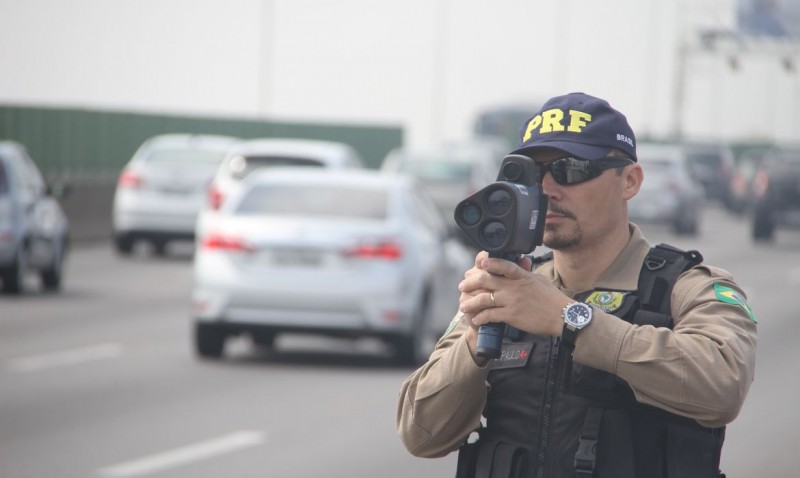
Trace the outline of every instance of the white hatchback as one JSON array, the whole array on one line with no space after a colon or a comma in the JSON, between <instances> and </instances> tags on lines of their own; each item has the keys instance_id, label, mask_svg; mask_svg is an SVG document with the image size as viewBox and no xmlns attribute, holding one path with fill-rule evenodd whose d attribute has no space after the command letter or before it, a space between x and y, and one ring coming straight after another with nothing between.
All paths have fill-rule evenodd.
<instances>
[{"instance_id":1,"label":"white hatchback","mask_svg":"<svg viewBox=\"0 0 800 478\"><path fill-rule=\"evenodd\" d=\"M247 333L257 345L271 346L277 333L307 333L346 337L379 337L394 346L397 358L407 363L424 361L432 349L436 336L444 330L457 306L457 284L474 258L448 236L446 224L430 198L412 177L383 175L373 170L330 170L299 168L279 168L251 173L222 206L217 218L198 245L194 259L193 313L194 317L194 346L199 357L221 357L227 337ZM434 310L436 303L447 303L445 311Z\"/></svg>"},{"instance_id":2,"label":"white hatchback","mask_svg":"<svg viewBox=\"0 0 800 478\"><path fill-rule=\"evenodd\" d=\"M209 184L229 148L239 140L231 137L212 135L169 134L156 136L145 141L136 152L120 174L113 200L113 223L114 242L117 252L130 255L137 240L145 240L151 242L157 254L163 254L169 241L176 240L193 240L197 216L204 205Z\"/></svg>"}]
</instances>

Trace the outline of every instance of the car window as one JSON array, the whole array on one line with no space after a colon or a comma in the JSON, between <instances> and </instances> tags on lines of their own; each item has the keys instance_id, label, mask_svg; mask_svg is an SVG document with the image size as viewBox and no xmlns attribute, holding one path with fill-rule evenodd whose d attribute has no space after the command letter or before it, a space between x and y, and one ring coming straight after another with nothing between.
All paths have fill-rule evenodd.
<instances>
[{"instance_id":1,"label":"car window","mask_svg":"<svg viewBox=\"0 0 800 478\"><path fill-rule=\"evenodd\" d=\"M324 162L318 159L313 158L282 156L235 156L228 161L228 169L233 176L240 179L245 177L255 170L260 168L289 166L294 167L324 167Z\"/></svg>"},{"instance_id":2,"label":"car window","mask_svg":"<svg viewBox=\"0 0 800 478\"><path fill-rule=\"evenodd\" d=\"M255 186L243 195L242 199L234 209L234 213L238 215L316 216L361 218L368 219L385 219L387 215L387 193L381 190L352 188L338 185L270 185L266 186Z\"/></svg>"},{"instance_id":3,"label":"car window","mask_svg":"<svg viewBox=\"0 0 800 478\"><path fill-rule=\"evenodd\" d=\"M472 175L472 164L466 163L449 161L445 159L438 159L435 157L430 156L428 157L421 157L412 159L408 158L400 163L399 170L406 173L423 179L432 180L463 181L468 181Z\"/></svg>"},{"instance_id":4,"label":"car window","mask_svg":"<svg viewBox=\"0 0 800 478\"><path fill-rule=\"evenodd\" d=\"M18 185L21 190L32 196L38 196L44 193L45 187L44 181L38 168L34 162L23 151L15 150L12 154L10 164L10 176L14 182Z\"/></svg>"},{"instance_id":5,"label":"car window","mask_svg":"<svg viewBox=\"0 0 800 478\"><path fill-rule=\"evenodd\" d=\"M7 195L9 190L8 181L5 168L3 161L0 161L0 197Z\"/></svg>"},{"instance_id":6,"label":"car window","mask_svg":"<svg viewBox=\"0 0 800 478\"><path fill-rule=\"evenodd\" d=\"M800 153L792 154L783 153L783 154L776 155L772 162L770 169L773 176L779 176L786 175L795 176L800 174Z\"/></svg>"},{"instance_id":7,"label":"car window","mask_svg":"<svg viewBox=\"0 0 800 478\"><path fill-rule=\"evenodd\" d=\"M414 219L422 222L428 228L440 234L444 232L445 226L444 220L435 203L428 193L428 191L421 187L415 187L411 198L413 209Z\"/></svg>"},{"instance_id":8,"label":"car window","mask_svg":"<svg viewBox=\"0 0 800 478\"><path fill-rule=\"evenodd\" d=\"M654 159L648 159L647 161L643 161L643 166L645 178L643 183L643 187L648 188L659 188L663 186L669 181L675 170L673 165L670 160Z\"/></svg>"},{"instance_id":9,"label":"car window","mask_svg":"<svg viewBox=\"0 0 800 478\"><path fill-rule=\"evenodd\" d=\"M225 150L219 151L191 149L161 149L151 151L144 160L150 163L196 163L217 164L224 158Z\"/></svg>"}]
</instances>

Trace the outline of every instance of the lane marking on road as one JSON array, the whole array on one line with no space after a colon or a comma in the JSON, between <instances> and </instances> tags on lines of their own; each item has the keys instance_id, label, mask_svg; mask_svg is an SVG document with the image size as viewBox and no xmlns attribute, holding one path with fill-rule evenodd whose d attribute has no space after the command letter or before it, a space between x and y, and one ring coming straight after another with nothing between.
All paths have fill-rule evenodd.
<instances>
[{"instance_id":1,"label":"lane marking on road","mask_svg":"<svg viewBox=\"0 0 800 478\"><path fill-rule=\"evenodd\" d=\"M98 475L105 478L128 478L142 476L220 455L263 443L265 439L265 433L258 431L251 431L243 430L213 439L182 447L100 469Z\"/></svg>"},{"instance_id":2,"label":"lane marking on road","mask_svg":"<svg viewBox=\"0 0 800 478\"><path fill-rule=\"evenodd\" d=\"M7 366L8 369L15 372L29 372L52 368L74 365L92 361L110 359L118 357L122 354L122 346L118 343L105 343L95 345L51 353L17 358L10 360Z\"/></svg>"}]
</instances>

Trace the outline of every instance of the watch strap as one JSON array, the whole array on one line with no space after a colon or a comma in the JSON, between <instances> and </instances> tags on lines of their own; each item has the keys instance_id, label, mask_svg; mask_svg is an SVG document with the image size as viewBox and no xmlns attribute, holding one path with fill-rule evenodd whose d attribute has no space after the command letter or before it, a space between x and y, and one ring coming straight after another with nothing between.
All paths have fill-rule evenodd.
<instances>
[{"instance_id":1,"label":"watch strap","mask_svg":"<svg viewBox=\"0 0 800 478\"><path fill-rule=\"evenodd\" d=\"M565 322L562 329L562 335L561 337L562 343L574 348L578 333L578 329L570 326Z\"/></svg>"}]
</instances>

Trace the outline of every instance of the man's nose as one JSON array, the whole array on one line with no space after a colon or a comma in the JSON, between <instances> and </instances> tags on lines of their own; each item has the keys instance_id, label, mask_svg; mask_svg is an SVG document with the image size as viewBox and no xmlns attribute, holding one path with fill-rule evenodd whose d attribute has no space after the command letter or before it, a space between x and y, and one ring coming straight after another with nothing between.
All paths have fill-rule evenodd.
<instances>
[{"instance_id":1,"label":"man's nose","mask_svg":"<svg viewBox=\"0 0 800 478\"><path fill-rule=\"evenodd\" d=\"M556 195L557 191L560 189L560 185L555 181L551 172L547 169L543 169L542 174L542 189L545 194L552 197Z\"/></svg>"}]
</instances>

